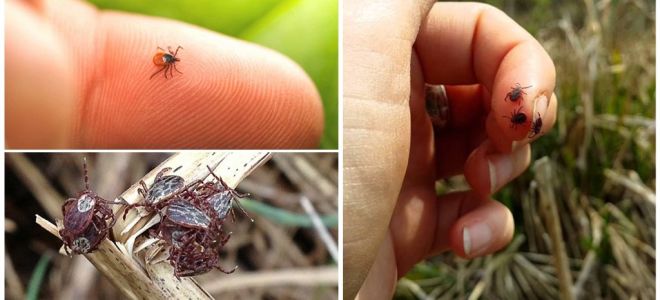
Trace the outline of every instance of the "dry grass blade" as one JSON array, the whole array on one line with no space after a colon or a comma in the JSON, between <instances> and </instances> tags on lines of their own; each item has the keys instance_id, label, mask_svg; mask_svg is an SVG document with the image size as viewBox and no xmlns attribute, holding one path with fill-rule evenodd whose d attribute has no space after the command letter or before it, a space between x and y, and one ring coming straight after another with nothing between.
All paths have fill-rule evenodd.
<instances>
[{"instance_id":1,"label":"dry grass blade","mask_svg":"<svg viewBox=\"0 0 660 300\"><path fill-rule=\"evenodd\" d=\"M556 200L552 183L554 178L550 161L546 156L536 161L533 167L536 179L539 184L539 190L540 204L543 218L545 221L548 232L552 241L552 252L555 257L554 263L558 273L559 285L562 299L574 299L572 292L573 288L572 278L570 272L568 257L565 246L560 223L561 222L556 204Z\"/></svg>"},{"instance_id":2,"label":"dry grass blade","mask_svg":"<svg viewBox=\"0 0 660 300\"><path fill-rule=\"evenodd\" d=\"M313 207L312 203L304 196L300 198L300 202L303 207L305 211L311 218L315 228L319 234L322 240L332 257L336 264L338 261L338 249L337 245L327 229L323 224L318 214Z\"/></svg>"},{"instance_id":3,"label":"dry grass blade","mask_svg":"<svg viewBox=\"0 0 660 300\"><path fill-rule=\"evenodd\" d=\"M649 188L641 182L639 180L639 176L626 176L622 174L616 172L610 169L605 169L604 173L606 177L614 182L623 186L641 196L652 205L655 205L656 197L654 191ZM634 173L634 171L630 171L630 172Z\"/></svg>"},{"instance_id":4,"label":"dry grass blade","mask_svg":"<svg viewBox=\"0 0 660 300\"><path fill-rule=\"evenodd\" d=\"M158 215L153 216L132 210L125 222L120 217L114 228L114 232L121 232L115 243L107 239L102 242L98 250L84 256L90 261L129 298L138 299L169 299L178 298L184 295L189 298L196 299L211 299L212 297L198 285L196 281L191 278L176 279L172 268L166 261L162 261L163 251L158 244L142 248L149 251L133 255L133 246L139 235L158 222ZM186 152L173 155L141 179L150 184L156 174L165 167L171 167L173 173L184 178L185 182L190 182L207 178L209 174L207 165L226 181L229 186L234 187L251 172L266 161L270 157L270 153L266 152L248 151L244 152ZM137 203L140 199L137 192L139 184L137 183L120 195L130 203ZM37 215L37 223L53 234L59 237L58 227ZM155 258L161 258L156 261L150 262L145 258L145 253L153 253Z\"/></svg>"},{"instance_id":5,"label":"dry grass blade","mask_svg":"<svg viewBox=\"0 0 660 300\"><path fill-rule=\"evenodd\" d=\"M241 289L252 288L261 288L290 285L303 286L332 286L338 284L338 268L334 267L323 267L304 269L296 269L276 271L271 271L255 273L239 274L220 280L216 280L202 283L203 288L212 294L218 294L224 292Z\"/></svg>"},{"instance_id":6,"label":"dry grass blade","mask_svg":"<svg viewBox=\"0 0 660 300\"><path fill-rule=\"evenodd\" d=\"M45 177L33 163L22 153L10 153L6 156L9 162L21 179L30 189L34 194L36 198L51 218L61 217L61 209L62 197L51 185Z\"/></svg>"}]
</instances>

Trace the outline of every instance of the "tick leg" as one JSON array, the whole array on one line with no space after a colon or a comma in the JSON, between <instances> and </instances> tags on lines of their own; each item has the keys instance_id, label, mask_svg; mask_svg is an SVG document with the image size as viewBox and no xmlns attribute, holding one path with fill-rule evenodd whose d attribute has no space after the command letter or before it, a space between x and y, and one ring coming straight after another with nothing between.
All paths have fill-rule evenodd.
<instances>
[{"instance_id":1,"label":"tick leg","mask_svg":"<svg viewBox=\"0 0 660 300\"><path fill-rule=\"evenodd\" d=\"M167 66L166 64L165 66L156 72L151 75L150 80L157 74L164 70Z\"/></svg>"},{"instance_id":2,"label":"tick leg","mask_svg":"<svg viewBox=\"0 0 660 300\"><path fill-rule=\"evenodd\" d=\"M176 68L176 64L173 64L174 69L179 73L182 74L184 74L181 72Z\"/></svg>"},{"instance_id":3,"label":"tick leg","mask_svg":"<svg viewBox=\"0 0 660 300\"><path fill-rule=\"evenodd\" d=\"M170 69L170 77L173 78L173 69L175 68L173 68L175 64L173 62L170 66L169 71Z\"/></svg>"},{"instance_id":4,"label":"tick leg","mask_svg":"<svg viewBox=\"0 0 660 300\"><path fill-rule=\"evenodd\" d=\"M251 217L246 211L242 205L241 205L239 200L237 199L231 202L235 202L238 207L246 217L247 217L252 221L250 222L254 222L254 221ZM233 213L233 208L232 210L232 215Z\"/></svg>"},{"instance_id":5,"label":"tick leg","mask_svg":"<svg viewBox=\"0 0 660 300\"><path fill-rule=\"evenodd\" d=\"M159 179L163 177L164 173L165 173L172 170L172 168L168 167L166 167L164 168L158 172L154 180L154 182L158 181ZM143 183L143 185L145 188L146 190L146 187Z\"/></svg>"},{"instance_id":6,"label":"tick leg","mask_svg":"<svg viewBox=\"0 0 660 300\"><path fill-rule=\"evenodd\" d=\"M176 56L178 52L179 49L183 49L184 48L179 45L174 53L174 56Z\"/></svg>"},{"instance_id":7,"label":"tick leg","mask_svg":"<svg viewBox=\"0 0 660 300\"><path fill-rule=\"evenodd\" d=\"M169 70L170 66L170 64L166 64L165 67L165 71L162 73L164 73L164 77L167 79L168 78L167 75L167 71Z\"/></svg>"},{"instance_id":8,"label":"tick leg","mask_svg":"<svg viewBox=\"0 0 660 300\"><path fill-rule=\"evenodd\" d=\"M166 51L162 48L158 46L158 47L156 48L160 50L164 52Z\"/></svg>"}]
</instances>

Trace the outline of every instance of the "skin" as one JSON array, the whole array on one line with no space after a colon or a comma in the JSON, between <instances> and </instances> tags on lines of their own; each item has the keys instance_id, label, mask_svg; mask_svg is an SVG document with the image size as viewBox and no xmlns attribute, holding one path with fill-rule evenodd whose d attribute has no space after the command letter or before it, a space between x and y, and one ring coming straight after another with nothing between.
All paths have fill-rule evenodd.
<instances>
[{"instance_id":1,"label":"skin","mask_svg":"<svg viewBox=\"0 0 660 300\"><path fill-rule=\"evenodd\" d=\"M318 145L323 128L323 113L320 97L313 83L300 67L280 54L268 49L187 24L165 19L99 10L87 3L71 0L15 1L6 1L6 143L9 148L261 148L313 148ZM177 67L183 74L176 73L169 80L159 76L148 79L159 68L151 62L158 46L175 48L180 44L186 50L179 50Z\"/></svg>"},{"instance_id":2,"label":"skin","mask_svg":"<svg viewBox=\"0 0 660 300\"><path fill-rule=\"evenodd\" d=\"M495 252L509 243L514 231L511 211L489 196L522 173L529 166L531 153L529 143L541 135L527 139L531 123L510 128L510 120L503 118L522 105L521 111L531 117L533 111L540 113L543 120L542 132L547 132L555 122L557 100L552 92L555 84L555 70L551 59L535 39L501 11L485 4L424 1L385 1L352 0L344 2L344 212L344 294L346 298L384 299L392 297L397 280L423 259L447 251L466 258L478 257ZM446 84L449 103L449 124L435 134L424 107L424 83ZM435 195L435 181L454 175L464 175L471 191ZM529 87L521 104L502 100L516 82ZM490 232L488 238L473 233L470 253L465 252L464 231L476 233L478 228Z\"/></svg>"}]
</instances>

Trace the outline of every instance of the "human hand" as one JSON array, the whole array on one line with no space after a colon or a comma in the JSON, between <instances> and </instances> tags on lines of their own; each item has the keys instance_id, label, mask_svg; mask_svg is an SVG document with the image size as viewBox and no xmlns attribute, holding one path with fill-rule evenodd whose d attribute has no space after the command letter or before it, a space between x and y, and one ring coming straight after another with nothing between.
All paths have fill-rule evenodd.
<instances>
[{"instance_id":1,"label":"human hand","mask_svg":"<svg viewBox=\"0 0 660 300\"><path fill-rule=\"evenodd\" d=\"M501 248L511 240L514 224L510 210L488 197L525 170L530 161L530 142L542 134L528 138L535 114L542 117L541 133L547 132L555 122L557 100L554 95L555 71L551 59L536 40L501 11L483 4L424 1L374 1L354 0L344 4L344 296L352 299L360 289L359 297L379 299L392 296L397 279L422 259L449 250L468 258L489 254ZM425 110L424 95L425 83L446 85L449 112L446 125L435 132ZM437 196L435 189L436 180L463 173L472 190ZM505 98L516 83L529 87L518 102ZM519 109L527 117L524 123L511 128L511 114Z\"/></svg>"},{"instance_id":2,"label":"human hand","mask_svg":"<svg viewBox=\"0 0 660 300\"><path fill-rule=\"evenodd\" d=\"M88 4L72 0L17 1L7 1L6 44L6 143L9 148L310 148L318 146L323 127L323 113L319 95L310 79L298 65L274 51L180 22L130 14L97 10ZM176 55L182 60L175 65L183 74L174 73L174 78L166 79L160 74L148 79L159 68L151 62L157 47L179 46L185 48Z\"/></svg>"}]
</instances>

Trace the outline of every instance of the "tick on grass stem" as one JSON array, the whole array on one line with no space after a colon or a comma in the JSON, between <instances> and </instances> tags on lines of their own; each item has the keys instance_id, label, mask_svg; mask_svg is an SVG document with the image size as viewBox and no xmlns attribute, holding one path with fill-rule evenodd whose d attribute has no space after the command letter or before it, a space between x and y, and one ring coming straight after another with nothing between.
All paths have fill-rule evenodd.
<instances>
[{"instance_id":1,"label":"tick on grass stem","mask_svg":"<svg viewBox=\"0 0 660 300\"><path fill-rule=\"evenodd\" d=\"M76 254L83 254L95 250L98 245L108 234L108 229L112 227L116 220L113 211L110 209L109 204L127 204L123 202L118 202L108 201L100 197L90 189L88 180L86 158L83 159L84 180L85 190L81 191L76 197L67 199L62 206L63 220L63 227L59 232L65 244L65 250L68 254L70 249Z\"/></svg>"},{"instance_id":2,"label":"tick on grass stem","mask_svg":"<svg viewBox=\"0 0 660 300\"><path fill-rule=\"evenodd\" d=\"M151 75L150 80L158 73L163 72L166 79L167 79L167 72L170 71L170 77L173 77L173 73L172 70L176 70L179 73L184 74L176 68L176 63L180 61L180 60L177 56L179 49L184 49L180 46L178 46L175 51L172 51L171 47L168 46L168 50L166 53L164 49L159 47L156 49L160 50L153 56L153 63L157 66L161 67L161 69Z\"/></svg>"},{"instance_id":3,"label":"tick on grass stem","mask_svg":"<svg viewBox=\"0 0 660 300\"><path fill-rule=\"evenodd\" d=\"M518 109L513 111L510 116L503 116L503 118L509 119L511 123L510 127L515 129L519 125L521 125L527 122L527 115L521 112L522 108L523 107L519 107Z\"/></svg>"},{"instance_id":4,"label":"tick on grass stem","mask_svg":"<svg viewBox=\"0 0 660 300\"><path fill-rule=\"evenodd\" d=\"M507 93L504 100L506 101L507 99L512 102L516 102L521 98L523 98L522 94L528 94L524 92L524 88L525 89L532 87L532 85L527 86L525 87L521 87L520 83L516 83L515 87L511 87L511 91Z\"/></svg>"}]
</instances>

